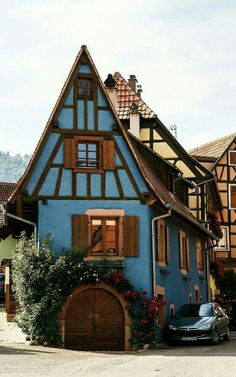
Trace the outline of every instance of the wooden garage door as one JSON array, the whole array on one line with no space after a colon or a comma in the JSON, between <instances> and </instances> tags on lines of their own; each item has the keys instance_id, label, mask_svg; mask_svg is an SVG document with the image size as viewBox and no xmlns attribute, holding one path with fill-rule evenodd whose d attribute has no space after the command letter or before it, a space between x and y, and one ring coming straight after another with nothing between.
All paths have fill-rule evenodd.
<instances>
[{"instance_id":1,"label":"wooden garage door","mask_svg":"<svg viewBox=\"0 0 236 377\"><path fill-rule=\"evenodd\" d=\"M124 350L124 315L121 305L115 296L103 289L97 288L88 288L77 295L73 297L67 308L65 316L65 348L80 350Z\"/></svg>"}]
</instances>

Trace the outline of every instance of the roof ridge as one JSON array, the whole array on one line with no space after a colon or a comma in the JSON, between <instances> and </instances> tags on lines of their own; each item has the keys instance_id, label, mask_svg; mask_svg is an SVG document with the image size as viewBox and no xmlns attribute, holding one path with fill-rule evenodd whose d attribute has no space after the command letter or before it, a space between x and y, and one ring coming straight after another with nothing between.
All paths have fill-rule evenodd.
<instances>
[{"instance_id":1,"label":"roof ridge","mask_svg":"<svg viewBox=\"0 0 236 377\"><path fill-rule=\"evenodd\" d=\"M219 142L225 140L234 136L236 137L236 132L233 133L228 135L226 135L224 136L213 140L209 142L205 143L193 148L190 151L189 149L189 153L193 153L193 151L195 151L204 147L207 147L208 146Z\"/></svg>"}]
</instances>

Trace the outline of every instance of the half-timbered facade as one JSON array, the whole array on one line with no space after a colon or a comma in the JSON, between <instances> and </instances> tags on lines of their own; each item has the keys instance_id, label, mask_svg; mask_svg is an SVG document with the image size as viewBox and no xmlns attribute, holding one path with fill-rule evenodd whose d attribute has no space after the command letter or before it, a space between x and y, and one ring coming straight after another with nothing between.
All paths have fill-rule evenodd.
<instances>
[{"instance_id":1,"label":"half-timbered facade","mask_svg":"<svg viewBox=\"0 0 236 377\"><path fill-rule=\"evenodd\" d=\"M80 252L86 252L86 258L92 263L109 259L124 265L124 272L136 288L143 288L151 294L156 293L161 301L167 300L167 304L160 315L163 326L165 315L167 319L183 302L207 300L207 288L206 243L216 238L189 212L187 190L191 183L184 178L177 189L173 179L181 176L180 168L171 164L134 136L130 136L121 123L114 107L109 98L86 46L82 46L27 169L8 202L7 211L16 215L18 219L9 218L9 224L15 237L23 228L30 234L35 228L40 239L51 233L54 237L53 248L58 255L65 249L75 247ZM62 333L65 346L69 348L82 349L107 349L112 350L129 349L129 329L130 319L122 296L106 285L96 286L83 286L75 290L66 302L62 312ZM28 225L19 219L30 220Z\"/></svg>"},{"instance_id":2,"label":"half-timbered facade","mask_svg":"<svg viewBox=\"0 0 236 377\"><path fill-rule=\"evenodd\" d=\"M188 205L195 217L202 221L207 221L207 214L213 210L218 210L221 206L219 194L215 181L214 176L209 169L208 169L187 153L170 131L164 125L153 110L151 110L141 97L142 91L141 86L137 84L137 80L135 75L131 75L127 82L118 71L113 76L109 74L105 83L109 95L117 111L119 118L126 129L141 140L148 146L172 164L178 168L181 172L177 179L173 176L173 181L177 190L182 185L184 180L188 180L188 187L187 191Z\"/></svg>"},{"instance_id":3,"label":"half-timbered facade","mask_svg":"<svg viewBox=\"0 0 236 377\"><path fill-rule=\"evenodd\" d=\"M221 227L223 236L215 250L215 255L216 259L224 269L233 268L236 272L236 133L227 136L213 141L202 146L197 147L190 151L191 154L215 174L223 206L222 211L218 212L218 218L221 223Z\"/></svg>"}]
</instances>

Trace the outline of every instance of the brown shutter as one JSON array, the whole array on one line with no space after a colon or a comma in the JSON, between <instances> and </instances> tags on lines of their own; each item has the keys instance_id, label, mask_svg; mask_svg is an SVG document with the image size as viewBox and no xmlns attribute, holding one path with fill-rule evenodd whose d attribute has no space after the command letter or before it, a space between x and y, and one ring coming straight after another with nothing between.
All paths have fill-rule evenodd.
<instances>
[{"instance_id":1,"label":"brown shutter","mask_svg":"<svg viewBox=\"0 0 236 377\"><path fill-rule=\"evenodd\" d=\"M72 215L72 244L74 248L78 249L78 253L84 254L88 252L89 244L89 239L88 228L89 230L88 223L89 217L86 215Z\"/></svg>"},{"instance_id":2,"label":"brown shutter","mask_svg":"<svg viewBox=\"0 0 236 377\"><path fill-rule=\"evenodd\" d=\"M231 199L230 204L231 208L236 208L236 185L231 185L230 188Z\"/></svg>"},{"instance_id":3,"label":"brown shutter","mask_svg":"<svg viewBox=\"0 0 236 377\"><path fill-rule=\"evenodd\" d=\"M158 220L157 223L157 260L160 261L165 262L165 224L164 220Z\"/></svg>"},{"instance_id":4,"label":"brown shutter","mask_svg":"<svg viewBox=\"0 0 236 377\"><path fill-rule=\"evenodd\" d=\"M187 238L185 238L186 246L186 270L189 271L190 271L190 252L189 243L189 239Z\"/></svg>"},{"instance_id":5,"label":"brown shutter","mask_svg":"<svg viewBox=\"0 0 236 377\"><path fill-rule=\"evenodd\" d=\"M76 143L74 138L65 138L64 143L64 167L67 168L75 168L76 166Z\"/></svg>"},{"instance_id":6,"label":"brown shutter","mask_svg":"<svg viewBox=\"0 0 236 377\"><path fill-rule=\"evenodd\" d=\"M124 216L123 220L124 232L124 256L129 256L134 257L139 255L139 231L138 227L139 223L139 218L135 216Z\"/></svg>"},{"instance_id":7,"label":"brown shutter","mask_svg":"<svg viewBox=\"0 0 236 377\"><path fill-rule=\"evenodd\" d=\"M179 233L179 257L180 269L184 269L184 257L183 250L184 252L183 247L183 233L181 230Z\"/></svg>"},{"instance_id":8,"label":"brown shutter","mask_svg":"<svg viewBox=\"0 0 236 377\"><path fill-rule=\"evenodd\" d=\"M166 256L166 263L169 264L170 264L170 247L169 232L169 228L167 225L165 228L165 244L166 250L165 248Z\"/></svg>"},{"instance_id":9,"label":"brown shutter","mask_svg":"<svg viewBox=\"0 0 236 377\"><path fill-rule=\"evenodd\" d=\"M114 170L115 168L115 141L113 140L106 140L104 139L102 144L103 148L103 169L106 170Z\"/></svg>"}]
</instances>

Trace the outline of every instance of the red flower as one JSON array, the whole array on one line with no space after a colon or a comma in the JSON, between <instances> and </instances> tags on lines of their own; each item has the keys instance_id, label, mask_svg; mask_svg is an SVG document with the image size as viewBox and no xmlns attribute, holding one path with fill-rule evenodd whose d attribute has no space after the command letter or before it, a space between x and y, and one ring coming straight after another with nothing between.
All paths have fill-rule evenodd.
<instances>
[{"instance_id":1,"label":"red flower","mask_svg":"<svg viewBox=\"0 0 236 377\"><path fill-rule=\"evenodd\" d=\"M129 291L124 293L124 298L128 301L133 300L137 298L137 292L133 291Z\"/></svg>"},{"instance_id":2,"label":"red flower","mask_svg":"<svg viewBox=\"0 0 236 377\"><path fill-rule=\"evenodd\" d=\"M144 319L143 319L139 322L141 322L141 326L144 327L148 325L149 321Z\"/></svg>"},{"instance_id":3,"label":"red flower","mask_svg":"<svg viewBox=\"0 0 236 377\"><path fill-rule=\"evenodd\" d=\"M141 301L142 305L146 305L145 306L149 304L149 303L147 299L144 299Z\"/></svg>"},{"instance_id":4,"label":"red flower","mask_svg":"<svg viewBox=\"0 0 236 377\"><path fill-rule=\"evenodd\" d=\"M140 336L140 332L136 330L134 332L134 336L140 337L138 336Z\"/></svg>"},{"instance_id":5,"label":"red flower","mask_svg":"<svg viewBox=\"0 0 236 377\"><path fill-rule=\"evenodd\" d=\"M118 272L113 272L112 277L113 281L118 284L121 284L125 282L125 280L123 274L124 273Z\"/></svg>"}]
</instances>

